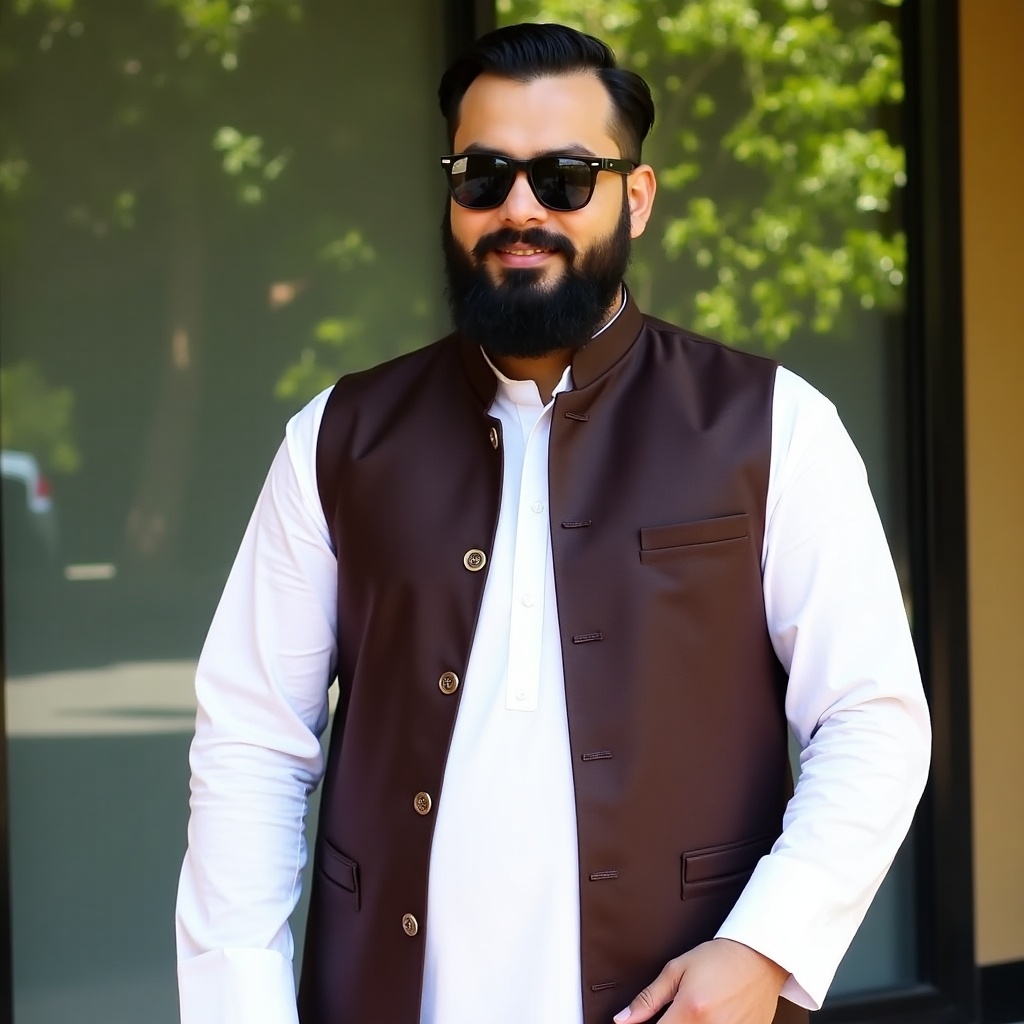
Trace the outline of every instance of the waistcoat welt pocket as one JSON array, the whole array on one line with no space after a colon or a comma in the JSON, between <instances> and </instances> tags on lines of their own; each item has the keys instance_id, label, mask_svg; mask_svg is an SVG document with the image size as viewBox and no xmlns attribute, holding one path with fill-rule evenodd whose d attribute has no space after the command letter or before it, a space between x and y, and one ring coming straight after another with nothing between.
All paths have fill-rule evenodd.
<instances>
[{"instance_id":1,"label":"waistcoat welt pocket","mask_svg":"<svg viewBox=\"0 0 1024 1024\"><path fill-rule=\"evenodd\" d=\"M339 851L324 839L320 847L319 867L325 877L339 887L353 894L356 898L358 909L359 893L359 869L357 863Z\"/></svg>"},{"instance_id":2,"label":"waistcoat welt pocket","mask_svg":"<svg viewBox=\"0 0 1024 1024\"><path fill-rule=\"evenodd\" d=\"M770 852L774 842L774 836L763 836L755 839L699 849L684 853L681 858L681 899L686 899L710 894L735 886L749 878L760 858Z\"/></svg>"},{"instance_id":3,"label":"waistcoat welt pocket","mask_svg":"<svg viewBox=\"0 0 1024 1024\"><path fill-rule=\"evenodd\" d=\"M749 532L749 516L745 513L703 520L640 529L641 559L645 552L707 544L746 538Z\"/></svg>"}]
</instances>

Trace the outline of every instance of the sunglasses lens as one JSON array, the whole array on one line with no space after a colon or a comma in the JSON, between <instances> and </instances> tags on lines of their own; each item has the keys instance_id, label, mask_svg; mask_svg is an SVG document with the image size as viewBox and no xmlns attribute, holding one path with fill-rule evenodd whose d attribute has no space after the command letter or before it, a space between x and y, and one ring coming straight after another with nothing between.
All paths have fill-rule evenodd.
<instances>
[{"instance_id":1,"label":"sunglasses lens","mask_svg":"<svg viewBox=\"0 0 1024 1024\"><path fill-rule=\"evenodd\" d=\"M583 160L565 157L550 157L536 160L533 165L532 179L536 193L541 202L552 209L566 211L579 210L588 203L594 188L594 170Z\"/></svg>"},{"instance_id":2,"label":"sunglasses lens","mask_svg":"<svg viewBox=\"0 0 1024 1024\"><path fill-rule=\"evenodd\" d=\"M485 154L471 154L458 157L451 165L450 173L451 189L456 202L465 207L473 209L487 209L499 206L509 193L515 170L504 160L499 157Z\"/></svg>"},{"instance_id":3,"label":"sunglasses lens","mask_svg":"<svg viewBox=\"0 0 1024 1024\"><path fill-rule=\"evenodd\" d=\"M467 154L456 157L447 165L452 194L456 202L466 208L483 210L499 207L510 193L517 171L516 163L498 155L484 154ZM539 201L550 209L560 211L576 211L587 205L593 193L597 171L586 161L578 158L552 156L518 164L528 168L531 185Z\"/></svg>"}]
</instances>

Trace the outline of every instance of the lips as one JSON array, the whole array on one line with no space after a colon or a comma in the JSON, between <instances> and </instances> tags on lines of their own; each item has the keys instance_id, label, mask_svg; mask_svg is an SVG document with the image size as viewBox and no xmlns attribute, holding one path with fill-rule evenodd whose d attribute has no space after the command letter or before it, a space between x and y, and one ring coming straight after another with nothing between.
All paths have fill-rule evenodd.
<instances>
[{"instance_id":1,"label":"lips","mask_svg":"<svg viewBox=\"0 0 1024 1024\"><path fill-rule=\"evenodd\" d=\"M571 264L575 257L575 249L569 239L562 235L546 229L534 228L523 230L504 228L482 236L472 250L473 257L481 263L490 256L507 262L509 266L526 266L532 262L538 266L551 256L562 256Z\"/></svg>"}]
</instances>

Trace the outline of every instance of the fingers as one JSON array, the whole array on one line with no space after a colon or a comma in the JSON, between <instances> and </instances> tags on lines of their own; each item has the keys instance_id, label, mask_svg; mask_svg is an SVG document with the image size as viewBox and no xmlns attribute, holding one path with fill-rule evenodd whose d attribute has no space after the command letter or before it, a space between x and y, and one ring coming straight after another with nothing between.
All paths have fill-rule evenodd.
<instances>
[{"instance_id":1,"label":"fingers","mask_svg":"<svg viewBox=\"0 0 1024 1024\"><path fill-rule=\"evenodd\" d=\"M640 1024L649 1020L669 1003L674 1004L663 1019L664 1024L671 1020L676 1024L770 1024L776 1011L780 992L789 972L754 949L728 939L714 939L697 946L667 964L656 979L635 998L632 1003L613 1018L616 1024Z\"/></svg>"},{"instance_id":2,"label":"fingers","mask_svg":"<svg viewBox=\"0 0 1024 1024\"><path fill-rule=\"evenodd\" d=\"M659 1010L672 1001L676 994L683 971L682 956L669 962L654 981L640 992L627 1007L613 1017L615 1024L639 1024L650 1019Z\"/></svg>"}]
</instances>

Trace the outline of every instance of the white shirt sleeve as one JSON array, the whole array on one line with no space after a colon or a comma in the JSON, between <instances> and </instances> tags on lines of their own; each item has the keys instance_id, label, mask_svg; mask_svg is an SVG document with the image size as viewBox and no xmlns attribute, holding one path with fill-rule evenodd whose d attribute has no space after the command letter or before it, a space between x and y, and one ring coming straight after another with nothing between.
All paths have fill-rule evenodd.
<instances>
[{"instance_id":1,"label":"white shirt sleeve","mask_svg":"<svg viewBox=\"0 0 1024 1024\"><path fill-rule=\"evenodd\" d=\"M785 813L783 832L768 856L762 859L718 934L754 948L792 972L781 994L810 1009L819 1008L842 958L908 830L926 780L930 754L929 718L897 576L861 461L832 404L801 379L781 368L777 374L773 418L772 460L762 565L767 624L777 654L789 674L785 713L802 750L798 785Z\"/></svg>"},{"instance_id":2,"label":"white shirt sleeve","mask_svg":"<svg viewBox=\"0 0 1024 1024\"><path fill-rule=\"evenodd\" d=\"M302 829L308 796L324 772L319 738L328 721L328 688L335 675L337 567L315 485L315 444L328 390L294 417L273 463L233 565L197 666L197 730L191 749L192 788L188 843L179 883L176 926L181 1024L294 1024L297 1020L292 966L293 942L287 922L298 898L306 851Z\"/></svg>"}]
</instances>

